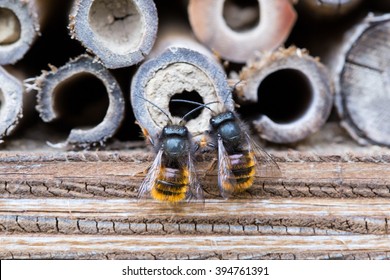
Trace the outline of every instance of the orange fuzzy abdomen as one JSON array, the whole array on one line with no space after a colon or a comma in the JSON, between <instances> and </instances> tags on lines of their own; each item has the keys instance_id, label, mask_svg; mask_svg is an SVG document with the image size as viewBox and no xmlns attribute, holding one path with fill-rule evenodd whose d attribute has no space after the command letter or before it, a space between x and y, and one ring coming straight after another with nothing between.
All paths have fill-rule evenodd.
<instances>
[{"instance_id":1,"label":"orange fuzzy abdomen","mask_svg":"<svg viewBox=\"0 0 390 280\"><path fill-rule=\"evenodd\" d=\"M249 188L253 185L255 173L255 163L254 154L251 152L245 152L240 154L235 154L229 155L232 177L227 183L226 181L224 188L230 192L241 192Z\"/></svg>"},{"instance_id":2,"label":"orange fuzzy abdomen","mask_svg":"<svg viewBox=\"0 0 390 280\"><path fill-rule=\"evenodd\" d=\"M167 168L165 167L160 170L159 174L151 191L151 194L154 199L162 201L174 202L178 202L185 199L189 186L189 172L186 167L178 168Z\"/></svg>"}]
</instances>

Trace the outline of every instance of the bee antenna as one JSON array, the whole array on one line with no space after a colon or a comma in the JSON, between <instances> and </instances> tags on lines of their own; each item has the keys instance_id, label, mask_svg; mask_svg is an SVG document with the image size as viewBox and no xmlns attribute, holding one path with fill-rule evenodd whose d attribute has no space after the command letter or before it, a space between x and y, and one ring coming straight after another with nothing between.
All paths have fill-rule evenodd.
<instances>
[{"instance_id":1,"label":"bee antenna","mask_svg":"<svg viewBox=\"0 0 390 280\"><path fill-rule=\"evenodd\" d=\"M151 101L147 99L142 96L138 95L136 95L137 97L142 99L147 102L148 102L164 114L167 118L170 124L171 122L172 124L172 121L168 114L162 109L157 105Z\"/></svg>"},{"instance_id":2,"label":"bee antenna","mask_svg":"<svg viewBox=\"0 0 390 280\"><path fill-rule=\"evenodd\" d=\"M212 109L207 106L208 105L216 103L219 103L219 101L214 101L204 104L192 101L186 102L188 103L195 104L199 104L199 106L193 109L184 115L181 120L180 123L181 123L186 120L184 119L193 113L199 110L204 108L208 108L210 111L215 112ZM177 99L175 100L179 100L181 99ZM187 101L189 100L185 100L183 101Z\"/></svg>"},{"instance_id":3,"label":"bee antenna","mask_svg":"<svg viewBox=\"0 0 390 280\"><path fill-rule=\"evenodd\" d=\"M226 99L225 97L224 104L225 104L227 100L230 96L233 98L233 90L234 92L238 84L241 84L239 83L243 82L243 80L241 80L237 81L231 88L231 91L230 92L231 94L227 94Z\"/></svg>"},{"instance_id":4,"label":"bee antenna","mask_svg":"<svg viewBox=\"0 0 390 280\"><path fill-rule=\"evenodd\" d=\"M215 111L211 109L211 108L206 105L208 105L220 102L218 101L214 101L204 104L202 104L202 103L190 100L180 99L172 99L171 102L179 102L191 104L197 105L202 108L206 108L210 110L211 112L215 113Z\"/></svg>"}]
</instances>

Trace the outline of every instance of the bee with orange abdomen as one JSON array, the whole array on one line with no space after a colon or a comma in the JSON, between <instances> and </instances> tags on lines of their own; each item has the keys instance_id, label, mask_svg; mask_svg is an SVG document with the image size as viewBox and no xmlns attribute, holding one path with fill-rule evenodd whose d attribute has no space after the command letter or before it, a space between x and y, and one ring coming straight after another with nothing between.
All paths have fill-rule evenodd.
<instances>
[{"instance_id":1,"label":"bee with orange abdomen","mask_svg":"<svg viewBox=\"0 0 390 280\"><path fill-rule=\"evenodd\" d=\"M244 191L252 186L256 175L263 178L268 177L279 177L281 173L278 166L271 156L255 143L250 137L246 128L235 113L231 111L226 111L216 115L210 119L210 129L209 134L212 141L210 146L217 146L218 152L218 183L222 197L228 198L232 193Z\"/></svg>"},{"instance_id":2,"label":"bee with orange abdomen","mask_svg":"<svg viewBox=\"0 0 390 280\"><path fill-rule=\"evenodd\" d=\"M149 140L156 149L157 154L153 163L150 167L145 179L142 184L139 191L139 198L148 193L156 200L172 202L178 202L188 198L202 198L202 190L199 184L196 180L192 157L190 134L187 128L182 125L168 125L163 128L156 144L153 140Z\"/></svg>"},{"instance_id":3,"label":"bee with orange abdomen","mask_svg":"<svg viewBox=\"0 0 390 280\"><path fill-rule=\"evenodd\" d=\"M156 158L150 167L145 179L141 185L139 191L139 199L149 194L155 199L161 201L165 201L174 203L191 199L203 199L203 192L197 180L193 162L194 147L190 133L184 123L186 118L195 111L207 106L209 104L201 104L196 108L187 113L178 124L174 124L166 112L150 101L140 97L160 110L168 119L168 124L162 130L157 139L153 139L148 135L146 130L143 129L145 135L156 151Z\"/></svg>"},{"instance_id":4,"label":"bee with orange abdomen","mask_svg":"<svg viewBox=\"0 0 390 280\"><path fill-rule=\"evenodd\" d=\"M221 194L224 198L228 198L231 194L241 192L246 190L252 186L254 182L255 176L263 178L270 177L275 178L280 177L281 173L277 164L268 153L261 148L252 140L246 127L234 112L223 109L218 113L213 111L213 116L210 120L210 130L206 132L206 140L201 141L211 148L217 148L218 152L218 184Z\"/></svg>"}]
</instances>

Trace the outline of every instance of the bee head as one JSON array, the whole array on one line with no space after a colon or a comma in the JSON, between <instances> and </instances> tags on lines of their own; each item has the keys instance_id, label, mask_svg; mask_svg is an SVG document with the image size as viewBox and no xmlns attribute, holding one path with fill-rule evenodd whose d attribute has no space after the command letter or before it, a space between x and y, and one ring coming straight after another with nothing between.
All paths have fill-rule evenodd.
<instances>
[{"instance_id":1,"label":"bee head","mask_svg":"<svg viewBox=\"0 0 390 280\"><path fill-rule=\"evenodd\" d=\"M213 130L217 131L219 137L221 137L224 142L233 145L237 145L240 143L241 137L242 132L237 118L232 111L227 111L216 116L210 119L210 123L213 129Z\"/></svg>"},{"instance_id":2,"label":"bee head","mask_svg":"<svg viewBox=\"0 0 390 280\"><path fill-rule=\"evenodd\" d=\"M161 139L162 143L165 153L171 158L175 159L186 154L189 147L189 134L188 130L185 126L177 125L168 125L163 128Z\"/></svg>"}]
</instances>

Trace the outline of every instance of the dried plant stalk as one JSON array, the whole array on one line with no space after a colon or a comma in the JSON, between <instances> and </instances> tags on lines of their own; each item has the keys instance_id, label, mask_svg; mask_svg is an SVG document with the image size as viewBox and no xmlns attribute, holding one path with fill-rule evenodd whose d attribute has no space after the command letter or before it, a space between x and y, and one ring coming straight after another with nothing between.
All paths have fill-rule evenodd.
<instances>
[{"instance_id":1,"label":"dried plant stalk","mask_svg":"<svg viewBox=\"0 0 390 280\"><path fill-rule=\"evenodd\" d=\"M253 56L256 51L269 51L278 48L286 39L296 20L296 14L289 0L276 0L272 1L264 0L254 1L258 4L254 6L246 6L238 1L218 0L190 0L188 8L189 17L193 31L198 39L209 48L221 55L224 59L236 62L243 63Z\"/></svg>"},{"instance_id":2,"label":"dried plant stalk","mask_svg":"<svg viewBox=\"0 0 390 280\"><path fill-rule=\"evenodd\" d=\"M0 65L11 64L15 63L23 57L37 37L40 29L36 1L34 0L28 1L10 0L0 0Z\"/></svg>"},{"instance_id":3,"label":"dried plant stalk","mask_svg":"<svg viewBox=\"0 0 390 280\"><path fill-rule=\"evenodd\" d=\"M156 45L147 61L142 64L132 79L131 100L135 116L141 126L147 130L151 137L155 139L161 130L169 121L163 113L144 99L151 101L169 115L171 119L179 122L181 116L187 112L174 113L176 109L181 109L187 104L179 103L171 103L172 98L186 99L188 96L200 99L197 101L205 104L211 102L218 101L219 103L210 104L209 108L215 111L223 105L232 110L234 107L230 89L226 79L226 75L222 67L213 55L205 48L195 41L195 39L188 35L189 30L169 24L163 27ZM191 133L198 138L209 128L209 121L211 117L211 111L203 108L198 116L191 117L186 125Z\"/></svg>"},{"instance_id":4,"label":"dried plant stalk","mask_svg":"<svg viewBox=\"0 0 390 280\"><path fill-rule=\"evenodd\" d=\"M23 101L23 94L24 90L22 84L19 80L12 76L4 69L0 66L0 142L2 142L2 137L9 135L13 131L22 115Z\"/></svg>"},{"instance_id":5,"label":"dried plant stalk","mask_svg":"<svg viewBox=\"0 0 390 280\"><path fill-rule=\"evenodd\" d=\"M60 117L57 112L62 105L56 99L61 91L68 83L73 82L78 79L82 79L86 75L91 75L102 82L106 90L108 96L109 104L104 119L97 125L88 129L72 129L66 141L63 145L68 145L83 146L87 147L94 144L102 143L113 135L120 125L124 117L124 101L123 94L116 80L105 67L89 56L82 55L69 62L60 68L56 68L52 67L52 71L48 72L43 72L41 76L36 79L35 86L38 90L37 101L37 108L42 119L46 122L50 122ZM70 93L64 92L69 95Z\"/></svg>"},{"instance_id":6,"label":"dried plant stalk","mask_svg":"<svg viewBox=\"0 0 390 280\"><path fill-rule=\"evenodd\" d=\"M117 68L130 66L142 61L152 48L156 37L158 21L157 11L154 2L151 0L137 1L139 0L116 0L112 1L102 0L76 0L73 5L73 9L70 18L69 28L73 37L78 40L89 50L95 54L103 63L108 68Z\"/></svg>"},{"instance_id":7,"label":"dried plant stalk","mask_svg":"<svg viewBox=\"0 0 390 280\"><path fill-rule=\"evenodd\" d=\"M243 103L255 103L251 114L245 113L251 120L257 133L263 138L272 142L281 143L289 143L301 140L318 130L326 121L330 113L333 103L333 87L326 69L318 60L308 55L306 51L292 47L288 49L281 49L276 52L264 55L248 64L240 73L240 79L246 81L243 85L238 87L238 98Z\"/></svg>"}]
</instances>

